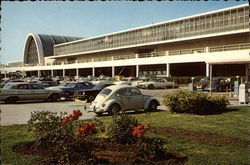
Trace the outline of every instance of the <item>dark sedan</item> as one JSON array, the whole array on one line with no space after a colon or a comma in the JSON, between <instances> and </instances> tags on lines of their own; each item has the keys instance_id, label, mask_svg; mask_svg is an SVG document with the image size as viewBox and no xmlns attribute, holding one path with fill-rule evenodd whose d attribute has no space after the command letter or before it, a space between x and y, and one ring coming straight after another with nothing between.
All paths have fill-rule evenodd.
<instances>
[{"instance_id":1,"label":"dark sedan","mask_svg":"<svg viewBox=\"0 0 250 165\"><path fill-rule=\"evenodd\" d=\"M82 100L87 100L87 102L92 102L102 89L110 85L106 84L100 84L95 86L91 89L86 89L84 90L76 91L74 97L75 95L75 98Z\"/></svg>"},{"instance_id":2,"label":"dark sedan","mask_svg":"<svg viewBox=\"0 0 250 165\"><path fill-rule=\"evenodd\" d=\"M204 90L209 91L211 89L213 91L220 91L218 92L226 91L226 89L230 89L230 83L227 79L223 78L213 78L212 81L211 87L209 83L207 86L205 86Z\"/></svg>"},{"instance_id":3,"label":"dark sedan","mask_svg":"<svg viewBox=\"0 0 250 165\"><path fill-rule=\"evenodd\" d=\"M93 83L83 82L71 82L69 83L65 86L49 87L51 88L55 89L54 88L58 89L58 88L62 90L64 94L64 97L74 97L74 93L77 91L89 89L91 89L96 85L91 84Z\"/></svg>"}]
</instances>

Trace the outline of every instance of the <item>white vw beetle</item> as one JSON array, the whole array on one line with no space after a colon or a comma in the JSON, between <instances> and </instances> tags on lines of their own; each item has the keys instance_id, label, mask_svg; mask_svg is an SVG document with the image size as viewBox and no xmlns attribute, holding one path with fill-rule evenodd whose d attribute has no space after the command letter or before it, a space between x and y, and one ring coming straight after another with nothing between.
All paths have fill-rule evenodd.
<instances>
[{"instance_id":1,"label":"white vw beetle","mask_svg":"<svg viewBox=\"0 0 250 165\"><path fill-rule=\"evenodd\" d=\"M135 110L144 109L147 111L153 111L157 110L157 106L160 105L158 101L150 96L141 94L140 90L136 87L128 85L113 85L103 89L97 96L95 99L91 104L88 110L100 115L104 113L104 112L108 112L108 114L113 115L117 114L122 111L131 110Z\"/></svg>"}]
</instances>

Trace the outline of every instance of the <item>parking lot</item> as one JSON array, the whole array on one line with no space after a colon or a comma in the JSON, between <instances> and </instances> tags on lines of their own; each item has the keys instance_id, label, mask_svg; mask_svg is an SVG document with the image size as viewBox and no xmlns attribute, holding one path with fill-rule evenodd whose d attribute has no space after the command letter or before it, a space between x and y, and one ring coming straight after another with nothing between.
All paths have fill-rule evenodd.
<instances>
[{"instance_id":1,"label":"parking lot","mask_svg":"<svg viewBox=\"0 0 250 165\"><path fill-rule=\"evenodd\" d=\"M1 115L1 125L26 124L29 119L31 115L31 112L36 111L46 111L59 112L57 113L64 112L71 113L72 111L73 110L78 109L82 111L83 115L80 119L89 119L93 118L97 115L96 114L92 112L88 112L84 110L84 105L89 106L90 103L86 103L85 101L76 101L72 99L73 100L63 100L55 102L34 101L30 102L19 102L15 104L6 104L2 102L0 103ZM142 94L150 95L154 97L161 102L163 100L162 96L166 93L170 93L174 92L178 90L186 90L184 89L159 89L151 90L141 89ZM162 105L157 108L161 110L163 110L167 109ZM221 95L226 93L214 93L214 95ZM234 101L237 102L237 100Z\"/></svg>"},{"instance_id":2,"label":"parking lot","mask_svg":"<svg viewBox=\"0 0 250 165\"><path fill-rule=\"evenodd\" d=\"M71 113L73 109L78 109L82 111L84 115L79 119L88 119L93 118L97 115L96 114L92 112L88 112L84 110L84 105L88 106L89 104L84 101L65 100L54 102L35 101L25 102L19 102L15 104L6 104L2 102L0 103L1 115L1 125L25 124L26 124L30 117L31 116L31 112L36 111L42 111L63 112ZM141 93L153 96L160 101L162 100L162 96L163 96L165 92L173 92L173 90L178 90L180 89L154 90L143 90L142 88ZM165 109L163 108L165 107L161 106L157 108L160 109Z\"/></svg>"}]
</instances>

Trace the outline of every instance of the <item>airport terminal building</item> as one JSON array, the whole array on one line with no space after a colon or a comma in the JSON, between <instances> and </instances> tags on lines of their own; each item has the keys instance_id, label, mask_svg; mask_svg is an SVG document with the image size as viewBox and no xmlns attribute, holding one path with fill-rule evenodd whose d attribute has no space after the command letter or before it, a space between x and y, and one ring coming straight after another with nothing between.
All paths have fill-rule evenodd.
<instances>
[{"instance_id":1,"label":"airport terminal building","mask_svg":"<svg viewBox=\"0 0 250 165\"><path fill-rule=\"evenodd\" d=\"M249 4L245 4L224 9L213 11L154 24L89 38L70 37L35 34L29 34L25 43L23 60L22 65L13 63L8 67L0 68L3 73L11 72L19 70L25 72L27 76L81 76L85 77L89 75L95 76L104 75L112 77L116 75L139 77L140 76L155 76L159 77L182 76L209 76L211 66L213 66L213 76L249 76L250 72L250 51Z\"/></svg>"}]
</instances>

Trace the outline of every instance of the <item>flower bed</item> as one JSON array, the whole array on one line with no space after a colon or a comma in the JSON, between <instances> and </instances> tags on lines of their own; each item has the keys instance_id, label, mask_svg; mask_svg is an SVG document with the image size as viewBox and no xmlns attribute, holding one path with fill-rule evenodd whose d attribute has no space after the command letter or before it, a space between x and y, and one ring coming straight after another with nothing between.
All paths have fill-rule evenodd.
<instances>
[{"instance_id":1,"label":"flower bed","mask_svg":"<svg viewBox=\"0 0 250 165\"><path fill-rule=\"evenodd\" d=\"M40 160L36 164L96 164L185 164L187 157L172 153L167 152L163 147L164 143L161 139L144 137L147 129L148 125L139 124L135 118L127 115L116 116L113 120L112 124L109 127L108 138L99 138L98 133L104 131L102 122L97 120L94 122L85 122L77 121L82 114L79 110L74 110L72 114L65 116L66 114L57 115L56 113L46 112L36 112L32 113L31 118L28 123L29 123L30 130L34 131L36 137L36 141L19 144L12 149L16 152L24 154L34 154L40 156ZM118 135L119 135L119 138L113 138ZM126 123L128 127L124 127Z\"/></svg>"}]
</instances>

